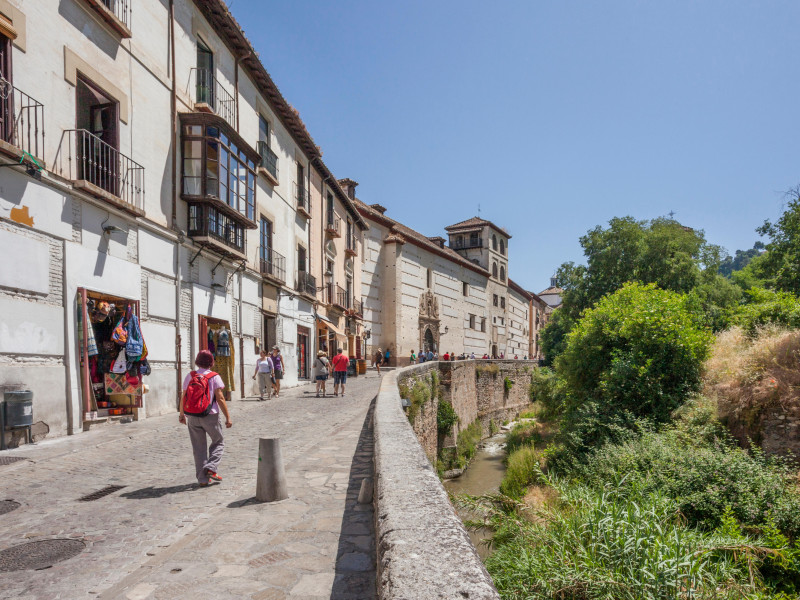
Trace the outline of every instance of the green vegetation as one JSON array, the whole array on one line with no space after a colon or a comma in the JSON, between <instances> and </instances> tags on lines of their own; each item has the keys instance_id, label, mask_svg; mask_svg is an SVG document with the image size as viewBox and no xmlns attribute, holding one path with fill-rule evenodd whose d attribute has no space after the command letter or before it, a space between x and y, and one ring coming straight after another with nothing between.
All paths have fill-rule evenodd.
<instances>
[{"instance_id":1,"label":"green vegetation","mask_svg":"<svg viewBox=\"0 0 800 600\"><path fill-rule=\"evenodd\" d=\"M500 492L506 496L516 500L521 499L525 494L527 487L536 482L539 458L531 442L530 445L523 445L519 446L512 452L510 452L507 461L507 469L500 486Z\"/></svg>"},{"instance_id":2,"label":"green vegetation","mask_svg":"<svg viewBox=\"0 0 800 600\"><path fill-rule=\"evenodd\" d=\"M413 425L423 405L431 399L431 389L430 385L421 380L417 380L408 393L408 398L411 404L408 408L407 413L407 417L410 423Z\"/></svg>"},{"instance_id":3,"label":"green vegetation","mask_svg":"<svg viewBox=\"0 0 800 600\"><path fill-rule=\"evenodd\" d=\"M451 432L452 428L459 420L458 416L450 402L442 400L438 403L437 414L437 428L440 435L447 435Z\"/></svg>"},{"instance_id":4,"label":"green vegetation","mask_svg":"<svg viewBox=\"0 0 800 600\"><path fill-rule=\"evenodd\" d=\"M490 420L489 424L490 436L494 436L496 434L500 431L500 427L499 426L495 421L494 419L490 419Z\"/></svg>"},{"instance_id":5,"label":"green vegetation","mask_svg":"<svg viewBox=\"0 0 800 600\"><path fill-rule=\"evenodd\" d=\"M534 421L516 423L506 437L506 449L509 455L519 448L525 446L533 444L537 433L537 425Z\"/></svg>"},{"instance_id":6,"label":"green vegetation","mask_svg":"<svg viewBox=\"0 0 800 600\"><path fill-rule=\"evenodd\" d=\"M446 448L441 451L436 467L440 475L445 471L457 468L465 468L476 452L482 437L482 427L479 420L476 420L458 434L455 448Z\"/></svg>"},{"instance_id":7,"label":"green vegetation","mask_svg":"<svg viewBox=\"0 0 800 600\"><path fill-rule=\"evenodd\" d=\"M478 364L475 368L476 374L476 378L483 374L490 375L494 377L498 375L500 371L499 365L494 364Z\"/></svg>"},{"instance_id":8,"label":"green vegetation","mask_svg":"<svg viewBox=\"0 0 800 600\"><path fill-rule=\"evenodd\" d=\"M552 369L544 367L533 371L529 390L530 400L535 406L534 411L535 415L542 419L552 419L563 411L564 392L563 383Z\"/></svg>"},{"instance_id":9,"label":"green vegetation","mask_svg":"<svg viewBox=\"0 0 800 600\"><path fill-rule=\"evenodd\" d=\"M787 208L777 222L773 223L767 221L756 230L760 235L769 237L770 241L766 244L766 251L759 261L755 275L761 277L769 286L781 291L800 294L800 186L788 191L786 195L788 199Z\"/></svg>"},{"instance_id":10,"label":"green vegetation","mask_svg":"<svg viewBox=\"0 0 800 600\"><path fill-rule=\"evenodd\" d=\"M510 391L513 387L514 383L510 378L506 377L504 379L504 389L506 393L510 392Z\"/></svg>"}]
</instances>

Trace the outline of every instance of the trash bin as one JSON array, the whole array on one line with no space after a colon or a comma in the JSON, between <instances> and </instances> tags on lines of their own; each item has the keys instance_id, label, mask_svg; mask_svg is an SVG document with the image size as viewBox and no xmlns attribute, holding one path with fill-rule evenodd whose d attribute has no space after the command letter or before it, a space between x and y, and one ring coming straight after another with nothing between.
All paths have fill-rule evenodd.
<instances>
[{"instance_id":1,"label":"trash bin","mask_svg":"<svg viewBox=\"0 0 800 600\"><path fill-rule=\"evenodd\" d=\"M6 429L21 427L30 427L33 423L32 405L33 391L23 390L21 391L8 391L4 392L4 424Z\"/></svg>"}]
</instances>

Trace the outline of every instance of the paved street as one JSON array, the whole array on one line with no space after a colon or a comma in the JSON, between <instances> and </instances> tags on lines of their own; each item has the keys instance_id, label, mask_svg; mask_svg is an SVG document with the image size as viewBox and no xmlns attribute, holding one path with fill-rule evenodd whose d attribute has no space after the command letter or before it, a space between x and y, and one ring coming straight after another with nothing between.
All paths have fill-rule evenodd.
<instances>
[{"instance_id":1,"label":"paved street","mask_svg":"<svg viewBox=\"0 0 800 600\"><path fill-rule=\"evenodd\" d=\"M188 433L173 414L7 451L2 456L24 456L27 460L0 466L0 499L19 502L21 507L0 516L0 551L30 541L69 538L81 539L87 545L81 553L48 569L4 572L0 557L0 598L28 599L121 598L132 600L187 598L315 599L319 598L374 599L375 561L372 505L356 503L362 478L372 475L372 430L367 418L380 378L373 372L350 380L345 398L315 398L310 384L286 391L279 400L231 402L233 428L225 431L225 453L219 470L223 483L203 489L196 486ZM290 499L265 505L254 501L258 437L281 438ZM124 488L91 502L78 499L113 484Z\"/></svg>"}]
</instances>

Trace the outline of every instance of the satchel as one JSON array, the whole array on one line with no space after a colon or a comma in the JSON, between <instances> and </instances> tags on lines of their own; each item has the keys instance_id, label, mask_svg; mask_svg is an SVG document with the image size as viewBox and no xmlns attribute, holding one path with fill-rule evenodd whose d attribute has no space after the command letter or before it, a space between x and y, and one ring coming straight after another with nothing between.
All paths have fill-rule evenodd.
<instances>
[{"instance_id":1,"label":"satchel","mask_svg":"<svg viewBox=\"0 0 800 600\"><path fill-rule=\"evenodd\" d=\"M143 354L143 342L142 335L137 315L133 315L129 320L127 326L127 339L125 351L131 361L137 360Z\"/></svg>"},{"instance_id":2,"label":"satchel","mask_svg":"<svg viewBox=\"0 0 800 600\"><path fill-rule=\"evenodd\" d=\"M128 337L128 333L125 322L125 318L121 318L114 330L111 337L111 340L119 345L123 346L127 343Z\"/></svg>"},{"instance_id":3,"label":"satchel","mask_svg":"<svg viewBox=\"0 0 800 600\"><path fill-rule=\"evenodd\" d=\"M124 348L119 353L111 368L111 373L124 374L127 370L127 362Z\"/></svg>"}]
</instances>

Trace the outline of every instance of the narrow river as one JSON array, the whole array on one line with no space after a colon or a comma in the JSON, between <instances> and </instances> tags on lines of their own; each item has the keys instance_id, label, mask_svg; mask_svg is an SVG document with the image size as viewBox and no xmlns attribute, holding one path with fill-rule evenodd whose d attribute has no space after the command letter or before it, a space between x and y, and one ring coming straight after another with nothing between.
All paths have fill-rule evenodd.
<instances>
[{"instance_id":1,"label":"narrow river","mask_svg":"<svg viewBox=\"0 0 800 600\"><path fill-rule=\"evenodd\" d=\"M476 453L465 472L461 476L444 482L445 489L452 494L460 494L464 493L475 496L498 491L506 469L503 463L506 454L505 449L505 434L498 434L482 441L480 449ZM488 556L489 550L483 542L490 535L487 530L482 529L469 532L470 538L483 560ZM459 515L463 519L475 518L476 516L459 511Z\"/></svg>"}]
</instances>

